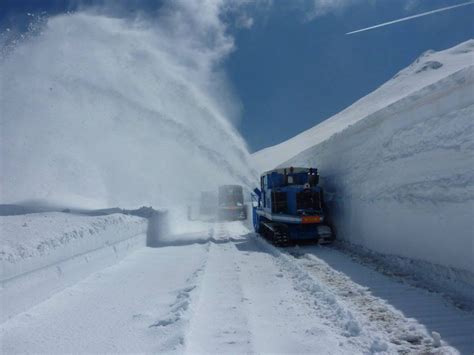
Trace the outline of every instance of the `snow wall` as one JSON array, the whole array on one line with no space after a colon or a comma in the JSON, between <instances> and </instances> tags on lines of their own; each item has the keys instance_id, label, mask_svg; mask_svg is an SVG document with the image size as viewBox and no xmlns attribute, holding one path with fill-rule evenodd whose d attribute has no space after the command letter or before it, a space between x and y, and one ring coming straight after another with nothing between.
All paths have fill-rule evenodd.
<instances>
[{"instance_id":1,"label":"snow wall","mask_svg":"<svg viewBox=\"0 0 474 355\"><path fill-rule=\"evenodd\" d=\"M182 211L181 218L186 218L184 206L207 190L217 191L217 185L237 183L246 186L253 186L258 174L252 170L246 145L234 127L240 111L239 101L234 98L220 64L233 49L233 38L227 35L225 26L219 19L218 6L212 18L200 16L200 12L207 10L197 3L165 1L159 16L151 21L140 18L126 19L88 12L60 15L48 18L31 33L14 40L0 35L0 47L4 48L0 61L0 136L0 157L2 185L0 203L47 203L65 207L96 208L116 207L133 208L145 205L172 210L175 205Z\"/></svg>"},{"instance_id":2,"label":"snow wall","mask_svg":"<svg viewBox=\"0 0 474 355\"><path fill-rule=\"evenodd\" d=\"M105 216L93 217L59 213L38 213L24 215L0 217L0 228L2 232L0 250L1 273L0 278L1 285L0 296L0 322L37 304L68 286L72 285L92 273L114 264L133 251L146 245L148 221L144 218L116 214Z\"/></svg>"},{"instance_id":3,"label":"snow wall","mask_svg":"<svg viewBox=\"0 0 474 355\"><path fill-rule=\"evenodd\" d=\"M338 238L370 249L379 253L404 257L430 265L443 266L431 269L431 279L456 279L458 291L472 298L474 283L474 134L474 66L469 66L406 97L370 115L320 143L302 152L280 166L313 166L319 168L331 218Z\"/></svg>"}]
</instances>

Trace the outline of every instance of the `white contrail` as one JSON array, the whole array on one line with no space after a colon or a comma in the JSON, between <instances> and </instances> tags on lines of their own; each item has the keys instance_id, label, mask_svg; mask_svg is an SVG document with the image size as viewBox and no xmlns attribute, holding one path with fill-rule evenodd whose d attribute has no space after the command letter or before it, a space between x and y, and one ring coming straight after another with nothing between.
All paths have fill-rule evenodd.
<instances>
[{"instance_id":1,"label":"white contrail","mask_svg":"<svg viewBox=\"0 0 474 355\"><path fill-rule=\"evenodd\" d=\"M464 6L470 5L474 4L474 1L470 1L468 2L467 2L451 6L438 9L418 14L398 19L383 23L379 24L369 27L353 31L346 33L346 35L354 34L357 33L370 30L381 27L389 25L396 23L405 21L424 16L440 12L445 11L459 7Z\"/></svg>"}]
</instances>

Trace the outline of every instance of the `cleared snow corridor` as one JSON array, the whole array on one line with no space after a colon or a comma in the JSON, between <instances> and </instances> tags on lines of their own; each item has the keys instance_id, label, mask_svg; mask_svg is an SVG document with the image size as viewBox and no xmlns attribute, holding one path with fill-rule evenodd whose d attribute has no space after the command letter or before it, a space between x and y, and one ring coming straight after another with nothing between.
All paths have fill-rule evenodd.
<instances>
[{"instance_id":1,"label":"cleared snow corridor","mask_svg":"<svg viewBox=\"0 0 474 355\"><path fill-rule=\"evenodd\" d=\"M392 353L471 353L474 349L472 338L474 317L470 312L457 308L439 294L411 286L362 264L334 246L310 246L276 249L237 222L219 224L210 224L200 233L182 235L158 248L140 248L115 265L94 273L80 282L57 293L45 301L9 319L0 326L3 353L156 353L165 352L188 353L342 353L351 354L385 352Z\"/></svg>"}]
</instances>

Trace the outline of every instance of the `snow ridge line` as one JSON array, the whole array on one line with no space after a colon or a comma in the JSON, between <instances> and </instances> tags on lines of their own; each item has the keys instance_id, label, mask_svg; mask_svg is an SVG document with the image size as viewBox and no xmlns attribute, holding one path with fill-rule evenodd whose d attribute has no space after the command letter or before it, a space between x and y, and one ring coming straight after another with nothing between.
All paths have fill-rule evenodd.
<instances>
[{"instance_id":1,"label":"snow ridge line","mask_svg":"<svg viewBox=\"0 0 474 355\"><path fill-rule=\"evenodd\" d=\"M64 260L33 269L0 281L0 303L4 308L3 312L0 312L0 323L42 302L55 294L76 283L94 273L115 264L134 251L139 248L145 247L146 241L146 236L142 232L132 237L115 243L64 259Z\"/></svg>"},{"instance_id":2,"label":"snow ridge line","mask_svg":"<svg viewBox=\"0 0 474 355\"><path fill-rule=\"evenodd\" d=\"M4 284L12 281L16 279L24 277L47 269L56 266L59 268L59 266L67 262L67 261L82 258L88 260L88 255L95 253L103 249L107 249L112 248L114 254L118 254L117 246L122 245L128 242L139 239L139 237L144 237L141 239L145 240L145 236L144 232L139 232L135 234L126 238L128 239L119 240L113 243L106 242L104 245L72 256L61 259L50 264L47 264L38 268L33 269L24 271L21 273L14 274L13 276L3 278L0 278L0 283ZM2 277L5 275L0 275ZM145 241L142 242L145 244Z\"/></svg>"},{"instance_id":3,"label":"snow ridge line","mask_svg":"<svg viewBox=\"0 0 474 355\"><path fill-rule=\"evenodd\" d=\"M253 153L254 158L259 162L272 156L283 156L283 160L276 161L272 160L272 166L268 166L265 170L285 165L301 154L339 135L349 129L354 134L372 125L377 124L378 119L385 117L389 119L390 117L406 110L411 110L419 104L429 104L427 98L434 102L451 91L464 88L473 84L473 72L474 66L470 65L451 72L435 81L413 89L401 96L397 95L395 99L389 100L382 106L366 111L364 107L370 106L377 101L385 101L384 96L392 93L393 89L384 89L384 87L392 81L387 82L378 89L357 101L348 107L324 121L293 137L286 141ZM461 104L461 108L468 104ZM464 99L469 100L469 96ZM437 94L432 92L442 93Z\"/></svg>"},{"instance_id":4,"label":"snow ridge line","mask_svg":"<svg viewBox=\"0 0 474 355\"><path fill-rule=\"evenodd\" d=\"M175 300L170 307L169 312L160 317L156 321L149 325L149 329L157 329L165 337L171 335L170 339L164 342L158 352L182 351L185 350L186 340L186 336L189 332L190 328L190 323L196 311L196 308L199 302L201 290L202 279L206 269L209 257L211 242L207 242L205 247L206 249L206 257L201 264L186 280L186 286L178 290ZM174 328L170 331L169 327Z\"/></svg>"},{"instance_id":5,"label":"snow ridge line","mask_svg":"<svg viewBox=\"0 0 474 355\"><path fill-rule=\"evenodd\" d=\"M411 111L415 108L421 106L431 105L439 101L443 98L456 91L466 91L466 89L474 84L474 64L454 72L447 76L435 82L421 88L368 115L336 134L341 133L346 129L351 128L357 128L364 130L373 124L377 124L377 120L391 120L394 116L404 112ZM472 104L472 97L466 96L464 100L456 102L456 109L462 109Z\"/></svg>"},{"instance_id":6,"label":"snow ridge line","mask_svg":"<svg viewBox=\"0 0 474 355\"><path fill-rule=\"evenodd\" d=\"M82 218L78 216L70 216L62 217L60 212L44 213L45 218L50 215L54 217L63 218L66 222L71 224L63 227L63 231L59 233L53 229L50 235L40 239L35 237L32 241L25 239L25 243L21 244L17 241L3 240L0 249L0 262L13 264L23 262L28 259L46 257L57 249L68 247L71 243L83 241L93 243L101 243L97 249L109 245L115 241L122 241L128 239L133 232L132 237L140 233L146 233L147 224L145 219L117 214L96 217L92 218L83 216L86 222L79 226L73 218ZM5 231L9 231L16 232L23 228L28 232L28 228L44 228L45 224L39 224L42 214L38 214L33 217L27 216L32 220L27 220L20 228L18 224L21 216L4 216L0 221L0 227ZM109 235L120 233L121 238L110 238ZM70 222L66 218L71 218ZM105 238L103 234L107 234Z\"/></svg>"},{"instance_id":7,"label":"snow ridge line","mask_svg":"<svg viewBox=\"0 0 474 355\"><path fill-rule=\"evenodd\" d=\"M393 102L386 106L364 116L340 130L334 132L310 146L298 152L283 162L279 163L277 167L283 167L298 159L306 156L318 148L323 144L327 144L341 137L341 135L354 135L364 131L373 126L379 125L383 122L393 120L395 116L405 112L408 112L419 106L425 106L437 101L455 91L467 91L466 88L474 84L474 65L461 69L435 82L421 88ZM323 129L325 125L339 121L331 118L322 123L292 138L292 140L301 135L307 134L318 128ZM471 105L473 101L471 97L465 97L463 101L459 100L456 103L456 109L463 109ZM448 112L442 112L439 116L450 113ZM273 148L269 147L264 149L260 152ZM347 111L350 107L340 112ZM284 142L274 147L285 144Z\"/></svg>"},{"instance_id":8,"label":"snow ridge line","mask_svg":"<svg viewBox=\"0 0 474 355\"><path fill-rule=\"evenodd\" d=\"M261 237L255 236L255 240L268 252L276 257L276 262L292 273L295 277L294 281L297 290L307 292L315 297L315 305L319 306L319 301L323 302L325 307L331 308L331 312L326 312L325 317L330 317L334 324L337 324L345 337L354 337L362 335L364 333L359 320L337 300L335 295L326 287L312 276L306 269L296 263L293 258L262 239Z\"/></svg>"}]
</instances>

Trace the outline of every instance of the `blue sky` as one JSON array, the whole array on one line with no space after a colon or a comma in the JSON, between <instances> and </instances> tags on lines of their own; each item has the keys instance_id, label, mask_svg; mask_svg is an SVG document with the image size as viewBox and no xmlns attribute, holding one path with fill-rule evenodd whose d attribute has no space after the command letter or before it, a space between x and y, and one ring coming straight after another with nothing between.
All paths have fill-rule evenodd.
<instances>
[{"instance_id":1,"label":"blue sky","mask_svg":"<svg viewBox=\"0 0 474 355\"><path fill-rule=\"evenodd\" d=\"M256 150L279 143L311 127L341 110L372 91L389 79L398 71L411 63L423 52L429 49L440 50L474 37L474 5L425 17L350 36L344 35L348 31L409 15L456 3L452 1L420 1L406 9L407 1L393 1L359 2L336 13L330 13L307 22L298 19L296 10L289 16L284 6L275 6L273 16L268 16L265 21L256 20L251 30L238 32L236 36L237 49L228 62L229 74L244 107L243 118L240 129L252 149Z\"/></svg>"},{"instance_id":2,"label":"blue sky","mask_svg":"<svg viewBox=\"0 0 474 355\"><path fill-rule=\"evenodd\" d=\"M441 50L474 37L474 6L468 6L349 36L344 35L349 31L417 13L455 4L463 1L433 0L401 0L335 1L336 6L327 8L317 14L319 0L307 1L277 1L273 0L246 7L244 27L230 26L229 30L235 39L235 49L222 65L240 102L241 110L241 120L238 127L252 151L279 143L313 126L341 110L378 87L428 49ZM0 4L0 30L13 27L25 30L29 20L26 12L52 14L76 10L79 4L96 4L96 0L80 1L52 0L48 1L20 0L3 0ZM143 0L129 1L122 8L131 13L138 9L153 13L159 11L159 2ZM232 14L228 16L241 16L241 14ZM235 23L235 18L228 21Z\"/></svg>"}]
</instances>

